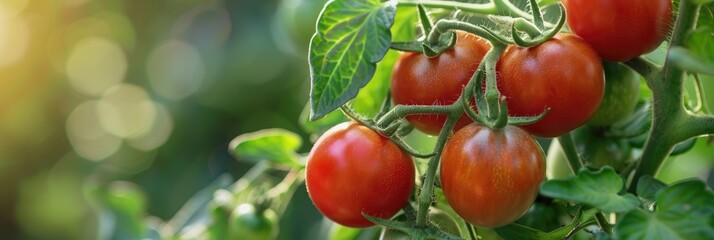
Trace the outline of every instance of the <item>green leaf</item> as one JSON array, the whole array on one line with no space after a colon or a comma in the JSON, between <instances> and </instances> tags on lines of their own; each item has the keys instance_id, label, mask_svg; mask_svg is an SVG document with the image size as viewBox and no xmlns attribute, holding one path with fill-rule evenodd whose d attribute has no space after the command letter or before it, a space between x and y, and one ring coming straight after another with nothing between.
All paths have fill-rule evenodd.
<instances>
[{"instance_id":1,"label":"green leaf","mask_svg":"<svg viewBox=\"0 0 714 240\"><path fill-rule=\"evenodd\" d=\"M336 109L355 97L360 89L368 83L376 71L376 63L383 59L389 48L391 41L390 27L392 26L396 12L396 1L381 2L380 0L330 0L318 20L317 31L311 41L309 58L312 84L310 97L311 107L310 119L314 120L322 117Z\"/></svg>"},{"instance_id":2,"label":"green leaf","mask_svg":"<svg viewBox=\"0 0 714 240\"><path fill-rule=\"evenodd\" d=\"M714 75L714 63L705 61L703 61L701 56L698 56L693 52L682 47L672 47L669 51L667 57L672 63L680 69L690 72L706 74L710 75Z\"/></svg>"},{"instance_id":3,"label":"green leaf","mask_svg":"<svg viewBox=\"0 0 714 240\"><path fill-rule=\"evenodd\" d=\"M576 177L565 180L550 180L541 184L541 194L550 197L574 201L587 204L606 212L627 212L637 207L640 203L638 199L633 195L628 193L623 195L618 194L623 188L623 179L609 166L594 172L586 169L580 170Z\"/></svg>"},{"instance_id":4,"label":"green leaf","mask_svg":"<svg viewBox=\"0 0 714 240\"><path fill-rule=\"evenodd\" d=\"M591 209L584 211L580 208L573 219L569 224L553 230L547 233L543 231L514 223L501 227L495 229L496 232L503 238L507 240L532 239L547 240L554 239L552 240L563 239L574 229L578 226L585 224L592 219L597 212L597 209Z\"/></svg>"},{"instance_id":5,"label":"green leaf","mask_svg":"<svg viewBox=\"0 0 714 240\"><path fill-rule=\"evenodd\" d=\"M666 188L667 185L660 181L648 175L647 175L640 178L638 182L636 191L638 196L641 198L653 201L655 200L656 193L660 190Z\"/></svg>"},{"instance_id":6,"label":"green leaf","mask_svg":"<svg viewBox=\"0 0 714 240\"><path fill-rule=\"evenodd\" d=\"M660 191L657 195L657 208L655 213L649 213L643 210L637 209L626 214L620 219L615 227L615 234L617 239L695 239L714 239L714 193L702 182L698 180L688 180L673 185Z\"/></svg>"},{"instance_id":7,"label":"green leaf","mask_svg":"<svg viewBox=\"0 0 714 240\"><path fill-rule=\"evenodd\" d=\"M518 224L511 224L501 227L495 229L499 236L506 240L529 239L559 239L557 238L544 238L548 236L542 231Z\"/></svg>"},{"instance_id":8,"label":"green leaf","mask_svg":"<svg viewBox=\"0 0 714 240\"><path fill-rule=\"evenodd\" d=\"M231 141L229 145L229 150L240 160L244 160L252 162L256 162L264 160L268 160L275 163L290 164L301 164L299 158L295 152L302 144L302 140L298 134L282 129L266 129L255 132L243 134L238 136Z\"/></svg>"}]
</instances>

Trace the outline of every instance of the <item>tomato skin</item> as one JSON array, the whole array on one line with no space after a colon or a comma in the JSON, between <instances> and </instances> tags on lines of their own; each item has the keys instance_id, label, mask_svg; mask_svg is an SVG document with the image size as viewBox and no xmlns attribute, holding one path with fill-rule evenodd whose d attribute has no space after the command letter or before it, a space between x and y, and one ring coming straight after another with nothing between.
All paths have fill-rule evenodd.
<instances>
[{"instance_id":1,"label":"tomato skin","mask_svg":"<svg viewBox=\"0 0 714 240\"><path fill-rule=\"evenodd\" d=\"M351 227L366 227L375 225L362 216L361 212L380 218L389 218L401 209L407 202L413 187L415 170L412 158L387 138L358 123L351 122L336 125L321 136L315 144L307 158L306 175L306 184L310 198L321 213L338 224Z\"/></svg>"},{"instance_id":2,"label":"tomato skin","mask_svg":"<svg viewBox=\"0 0 714 240\"><path fill-rule=\"evenodd\" d=\"M525 131L519 127L509 126L498 130L494 130L475 124L471 124L456 132L446 144L441 159L441 181L444 194L448 202L457 214L469 222L480 227L494 228L508 224L516 220L528 210L535 199L539 190L539 186L545 175L545 163L543 151L538 143Z\"/></svg>"},{"instance_id":3,"label":"tomato skin","mask_svg":"<svg viewBox=\"0 0 714 240\"><path fill-rule=\"evenodd\" d=\"M524 48L513 46L508 47L497 64L498 79L498 88L503 96L507 97L509 116L537 116L550 107L550 111L542 120L522 127L532 134L541 137L555 137L566 133L586 123L595 112L603 99L605 82L602 64L595 51L580 37L570 34L558 34L553 38L534 47Z\"/></svg>"},{"instance_id":4,"label":"tomato skin","mask_svg":"<svg viewBox=\"0 0 714 240\"><path fill-rule=\"evenodd\" d=\"M639 76L632 70L621 64L608 62L604 62L603 65L605 73L605 78L606 82L605 89L605 94L601 104L596 112L587 123L592 126L609 126L622 119L634 111L639 99L640 91L640 85Z\"/></svg>"},{"instance_id":5,"label":"tomato skin","mask_svg":"<svg viewBox=\"0 0 714 240\"><path fill-rule=\"evenodd\" d=\"M258 211L254 205L247 203L243 203L234 209L230 216L229 225L229 238L232 239L259 240L264 240L275 239L278 235L278 218L276 213L270 209L266 209L261 212Z\"/></svg>"},{"instance_id":6,"label":"tomato skin","mask_svg":"<svg viewBox=\"0 0 714 240\"><path fill-rule=\"evenodd\" d=\"M567 21L572 31L588 41L603 59L619 62L628 60L656 49L665 39L673 26L672 13L672 0L565 0L564 4L567 15Z\"/></svg>"},{"instance_id":7,"label":"tomato skin","mask_svg":"<svg viewBox=\"0 0 714 240\"><path fill-rule=\"evenodd\" d=\"M455 46L436 57L430 58L420 53L408 52L402 53L393 70L393 74L390 91L395 103L405 105L449 105L456 101L462 93L463 87L467 84L490 47L488 42L473 34L457 31L458 39ZM405 117L414 127L423 132L432 135L438 135L447 117L443 115L412 115ZM465 113L458 121L454 130L457 130L473 122Z\"/></svg>"}]
</instances>

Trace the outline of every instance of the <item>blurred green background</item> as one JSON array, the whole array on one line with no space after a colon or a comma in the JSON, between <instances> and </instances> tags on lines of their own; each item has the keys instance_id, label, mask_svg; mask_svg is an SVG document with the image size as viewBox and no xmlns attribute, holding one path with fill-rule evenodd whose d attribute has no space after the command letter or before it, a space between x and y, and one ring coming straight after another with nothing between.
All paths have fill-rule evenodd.
<instances>
[{"instance_id":1,"label":"blurred green background","mask_svg":"<svg viewBox=\"0 0 714 240\"><path fill-rule=\"evenodd\" d=\"M0 0L0 239L91 239L104 238L127 239L132 235L110 234L142 226L125 226L122 218L141 219L150 225L171 219L190 197L223 174L234 180L244 174L252 165L236 161L228 152L228 142L237 135L267 128L284 128L301 134L307 143L309 138L300 128L299 117L308 98L309 80L306 55L308 42L323 0L225 0ZM280 239L313 239L325 235L328 224L310 203L302 186L281 218ZM713 157L711 147L700 140L694 151L678 157L679 161L663 171L663 179L668 182L694 176L706 179L710 174ZM107 215L104 210L114 205L98 204L92 197L96 189L117 193L134 203L113 202L133 211L123 215Z\"/></svg>"},{"instance_id":2,"label":"blurred green background","mask_svg":"<svg viewBox=\"0 0 714 240\"><path fill-rule=\"evenodd\" d=\"M266 128L278 127L300 132L298 118L308 97L307 41L314 28L309 17L295 15L313 15L301 9L301 0L234 1L190 0L1 0L0 6L0 239L96 239L99 215L86 196L87 184L104 185L119 180L138 188L146 201L144 214L167 220L196 192L225 172L239 178L250 166L236 161L227 151L228 142L238 134ZM310 204L302 204L313 218L319 217ZM305 190L300 190L298 198L306 199ZM290 227L282 229L290 234Z\"/></svg>"}]
</instances>

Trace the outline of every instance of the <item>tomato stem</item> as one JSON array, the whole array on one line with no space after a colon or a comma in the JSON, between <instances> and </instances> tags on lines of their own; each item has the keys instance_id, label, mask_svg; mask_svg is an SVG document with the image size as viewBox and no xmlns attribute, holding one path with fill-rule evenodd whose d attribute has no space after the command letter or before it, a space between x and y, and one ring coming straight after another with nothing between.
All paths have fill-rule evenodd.
<instances>
[{"instance_id":1,"label":"tomato stem","mask_svg":"<svg viewBox=\"0 0 714 240\"><path fill-rule=\"evenodd\" d=\"M418 203L416 226L427 226L428 222L427 220L429 208L433 199L434 184L435 182L436 174L443 149L462 111L457 111L449 114L445 123L442 128L434 148L434 154L429 161L426 170L422 187L417 199ZM459 100L452 105L461 105Z\"/></svg>"},{"instance_id":2,"label":"tomato stem","mask_svg":"<svg viewBox=\"0 0 714 240\"><path fill-rule=\"evenodd\" d=\"M461 114L461 105L459 104L455 105L397 105L379 119L377 121L377 125L381 127L387 127L392 123L396 121L409 115L439 114L450 114L457 111Z\"/></svg>"},{"instance_id":3,"label":"tomato stem","mask_svg":"<svg viewBox=\"0 0 714 240\"><path fill-rule=\"evenodd\" d=\"M677 143L702 134L711 133L714 128L711 116L693 116L687 113L684 107L683 90L684 71L676 68L670 59L666 59L661 71L651 72L641 72L637 69L643 61L631 60L626 63L644 76L648 86L653 92L653 120L650 133L644 147L643 152L629 187L628 191L634 193L639 179L643 176L655 176L666 158L670 154ZM684 46L687 34L695 28L701 6L696 4L692 1L680 1L678 16L668 50L672 51L675 47Z\"/></svg>"},{"instance_id":4,"label":"tomato stem","mask_svg":"<svg viewBox=\"0 0 714 240\"><path fill-rule=\"evenodd\" d=\"M558 141L560 144L565 154L571 170L574 175L578 174L579 170L583 168L583 163L578 153L573 139L570 133L565 134L558 137Z\"/></svg>"},{"instance_id":5,"label":"tomato stem","mask_svg":"<svg viewBox=\"0 0 714 240\"><path fill-rule=\"evenodd\" d=\"M469 223L465 220L462 219L467 228L468 233L471 240L476 240L480 239L478 237L477 231L473 225Z\"/></svg>"},{"instance_id":6,"label":"tomato stem","mask_svg":"<svg viewBox=\"0 0 714 240\"><path fill-rule=\"evenodd\" d=\"M604 231L609 234L613 233L612 232L612 227L605 218L602 212L598 212L595 216L597 222L603 230Z\"/></svg>"}]
</instances>

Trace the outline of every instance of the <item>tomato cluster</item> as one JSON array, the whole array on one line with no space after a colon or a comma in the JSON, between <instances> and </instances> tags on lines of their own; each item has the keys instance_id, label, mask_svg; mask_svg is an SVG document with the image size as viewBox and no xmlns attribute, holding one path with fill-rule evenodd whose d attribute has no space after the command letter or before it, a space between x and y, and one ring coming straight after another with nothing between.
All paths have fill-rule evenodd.
<instances>
[{"instance_id":1,"label":"tomato cluster","mask_svg":"<svg viewBox=\"0 0 714 240\"><path fill-rule=\"evenodd\" d=\"M455 212L468 222L481 227L494 228L514 222L532 206L546 173L545 155L533 136L549 138L561 136L587 123L597 128L607 128L632 112L639 98L639 76L622 64L602 61L624 61L651 51L664 41L671 23L671 2L667 0L635 0L627 1L605 0L564 0L568 22L573 34L561 33L537 45L529 47L508 46L495 64L497 89L508 105L509 116L536 116L547 111L546 117L522 127L510 126L494 129L480 125L464 114L458 120L441 153L440 182L446 199ZM392 217L406 204L414 184L414 165L411 157L387 138L365 126L354 122L336 125L320 138L308 156L306 181L309 194L316 207L327 217L340 224L353 227L364 227L374 225L361 214L382 218ZM394 66L390 89L395 105L450 105L461 97L463 89L472 78L492 44L470 33L456 31L457 40L454 46L434 57L414 52L404 52ZM586 167L597 168L608 165L623 169L630 157L629 147L622 147L622 141L594 142L591 135L575 134L579 141L578 150L584 153ZM409 115L405 117L416 129L431 135L439 135L448 116L429 113ZM400 234L388 231L383 234Z\"/></svg>"}]
</instances>

